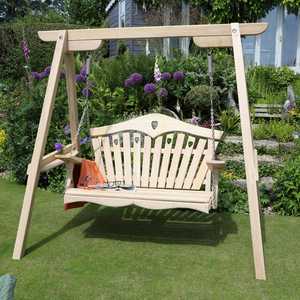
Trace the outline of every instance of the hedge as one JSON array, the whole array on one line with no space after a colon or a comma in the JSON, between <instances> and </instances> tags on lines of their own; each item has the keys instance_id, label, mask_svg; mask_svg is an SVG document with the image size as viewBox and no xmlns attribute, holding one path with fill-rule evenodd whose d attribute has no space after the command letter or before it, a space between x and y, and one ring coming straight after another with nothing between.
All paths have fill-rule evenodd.
<instances>
[{"instance_id":1,"label":"hedge","mask_svg":"<svg viewBox=\"0 0 300 300\"><path fill-rule=\"evenodd\" d=\"M42 70L51 63L55 43L47 42L47 43L40 40L37 33L40 30L52 30L74 28L84 28L84 26L74 25L70 25L59 23L30 23L7 23L0 26L0 38L1 42L0 53L0 62L1 68L0 77L0 81L4 81L11 80L11 81L18 80L25 76L25 61L21 47L21 42L23 39L23 30L30 49L30 64L33 71L40 71Z\"/></svg>"}]
</instances>

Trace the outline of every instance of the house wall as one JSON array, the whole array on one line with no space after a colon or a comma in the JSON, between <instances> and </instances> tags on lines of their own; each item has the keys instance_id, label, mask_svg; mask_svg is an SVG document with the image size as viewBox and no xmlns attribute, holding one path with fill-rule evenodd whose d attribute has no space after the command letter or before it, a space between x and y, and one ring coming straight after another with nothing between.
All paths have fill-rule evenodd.
<instances>
[{"instance_id":1,"label":"house wall","mask_svg":"<svg viewBox=\"0 0 300 300\"><path fill-rule=\"evenodd\" d=\"M137 8L134 0L126 0L125 5L125 23L126 27L137 26L144 26L144 14L142 8L139 7ZM123 42L127 47L131 53L137 54L141 53L145 53L145 40L127 40ZM108 16L108 23L111 28L115 28L119 27L119 2L117 1L115 5L111 9ZM109 48L110 56L115 56L118 52L118 41L110 41Z\"/></svg>"},{"instance_id":2,"label":"house wall","mask_svg":"<svg viewBox=\"0 0 300 300\"><path fill-rule=\"evenodd\" d=\"M283 66L287 66L299 73L300 71L300 16L290 12L282 6L278 6L271 10L268 14L262 21L269 24L267 31L261 35L256 37L248 37L243 40L243 47L247 65L272 65L278 67Z\"/></svg>"}]
</instances>

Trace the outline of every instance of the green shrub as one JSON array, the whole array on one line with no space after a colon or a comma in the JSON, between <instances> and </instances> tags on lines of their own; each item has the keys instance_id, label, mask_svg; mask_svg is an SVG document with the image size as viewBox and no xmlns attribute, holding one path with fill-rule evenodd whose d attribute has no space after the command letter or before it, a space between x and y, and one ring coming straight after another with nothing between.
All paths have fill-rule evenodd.
<instances>
[{"instance_id":1,"label":"green shrub","mask_svg":"<svg viewBox=\"0 0 300 300\"><path fill-rule=\"evenodd\" d=\"M235 112L231 109L227 109L229 110L223 110L219 116L219 119L221 123L222 129L223 131L224 129L225 133L236 133L236 132L240 127L240 120L239 115L235 114Z\"/></svg>"},{"instance_id":2,"label":"green shrub","mask_svg":"<svg viewBox=\"0 0 300 300\"><path fill-rule=\"evenodd\" d=\"M281 214L284 215L300 216L300 157L298 152L298 156L292 159L288 159L283 168L276 174L274 186L275 200L273 208Z\"/></svg>"},{"instance_id":3,"label":"green shrub","mask_svg":"<svg viewBox=\"0 0 300 300\"><path fill-rule=\"evenodd\" d=\"M280 121L260 122L254 129L254 138L257 139L275 139L279 142L285 142L292 141L293 139L293 133L296 129L293 124L291 124L285 121L282 120Z\"/></svg>"},{"instance_id":4,"label":"green shrub","mask_svg":"<svg viewBox=\"0 0 300 300\"><path fill-rule=\"evenodd\" d=\"M228 180L220 176L219 185L219 193L218 210L233 213L248 213L248 208L247 193L241 189L235 186Z\"/></svg>"},{"instance_id":5,"label":"green shrub","mask_svg":"<svg viewBox=\"0 0 300 300\"><path fill-rule=\"evenodd\" d=\"M44 42L39 39L37 32L44 30L52 30L72 28L82 28L82 26L76 25L56 24L36 22L26 21L28 22L8 23L0 25L0 38L1 42L0 55L0 62L1 68L0 77L0 81L5 81L9 79L14 80L18 80L26 76L25 67L25 62L21 46L24 35L30 48L30 60L29 60L32 70L41 72L46 66L51 64L55 43Z\"/></svg>"},{"instance_id":6,"label":"green shrub","mask_svg":"<svg viewBox=\"0 0 300 300\"><path fill-rule=\"evenodd\" d=\"M215 107L216 106L217 106L219 98L216 90L207 85L199 85L191 88L191 90L185 95L184 102L187 106L189 106L195 110L197 116L198 115L205 116L209 115L210 111L210 98L211 96Z\"/></svg>"}]
</instances>

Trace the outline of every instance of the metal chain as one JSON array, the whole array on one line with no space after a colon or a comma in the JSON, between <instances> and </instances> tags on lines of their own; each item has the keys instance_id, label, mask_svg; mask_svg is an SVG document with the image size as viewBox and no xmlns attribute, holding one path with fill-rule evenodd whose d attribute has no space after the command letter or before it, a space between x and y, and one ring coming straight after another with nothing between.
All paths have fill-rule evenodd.
<instances>
[{"instance_id":1,"label":"metal chain","mask_svg":"<svg viewBox=\"0 0 300 300\"><path fill-rule=\"evenodd\" d=\"M210 99L210 119L211 123L212 141L212 159L215 159L215 126L214 113L213 92L214 85L213 78L213 69L212 56L212 52L210 49L208 52L208 72L210 89L209 93ZM218 174L215 173L217 172L212 171L211 174L211 178L212 190L213 194L212 207L215 208L217 207L217 194L218 192L216 187L218 182Z\"/></svg>"}]
</instances>

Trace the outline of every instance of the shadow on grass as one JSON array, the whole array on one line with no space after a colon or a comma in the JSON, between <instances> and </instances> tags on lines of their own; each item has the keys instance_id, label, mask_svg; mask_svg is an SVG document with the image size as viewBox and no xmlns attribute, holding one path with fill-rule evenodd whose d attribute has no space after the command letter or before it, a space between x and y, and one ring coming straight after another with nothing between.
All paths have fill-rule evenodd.
<instances>
[{"instance_id":1,"label":"shadow on grass","mask_svg":"<svg viewBox=\"0 0 300 300\"><path fill-rule=\"evenodd\" d=\"M230 214L215 213L205 214L195 211L187 209L159 210L147 210L136 207L112 208L89 204L69 222L59 230L42 240L34 244L27 249L26 253L29 253L41 247L69 230L82 225L88 222L93 221L89 227L84 232L84 237L89 238L103 238L136 242L139 241L148 241L160 243L185 244L201 244L214 246L223 241L227 235L237 233L237 225L232 219Z\"/></svg>"}]
</instances>

